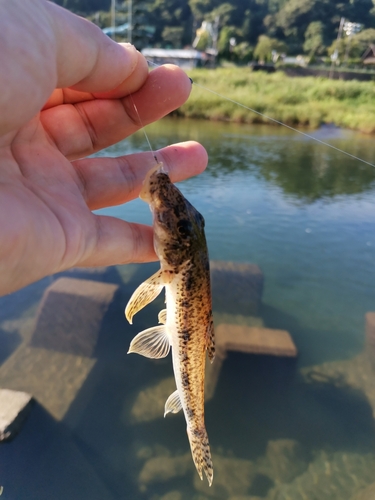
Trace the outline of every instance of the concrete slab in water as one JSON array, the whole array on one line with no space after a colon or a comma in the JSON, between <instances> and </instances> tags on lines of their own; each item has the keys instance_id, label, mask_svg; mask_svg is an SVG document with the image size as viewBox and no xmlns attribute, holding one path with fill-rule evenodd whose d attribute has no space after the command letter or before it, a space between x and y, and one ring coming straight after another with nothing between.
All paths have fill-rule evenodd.
<instances>
[{"instance_id":1,"label":"concrete slab in water","mask_svg":"<svg viewBox=\"0 0 375 500\"><path fill-rule=\"evenodd\" d=\"M213 364L207 363L205 391L206 400L211 399L213 397L222 366L228 351L233 351L247 353L279 356L292 357L297 357L297 349L289 333L283 330L277 330L260 327L251 327L242 325L220 324L215 330L216 355Z\"/></svg>"},{"instance_id":2,"label":"concrete slab in water","mask_svg":"<svg viewBox=\"0 0 375 500\"><path fill-rule=\"evenodd\" d=\"M257 315L260 308L263 288L263 274L259 267L255 264L220 261L211 261L210 263L214 311L230 313L230 314Z\"/></svg>"},{"instance_id":3,"label":"concrete slab in water","mask_svg":"<svg viewBox=\"0 0 375 500\"><path fill-rule=\"evenodd\" d=\"M372 484L364 489L360 490L357 494L352 497L351 500L374 500L375 496L375 483L372 483Z\"/></svg>"},{"instance_id":4,"label":"concrete slab in water","mask_svg":"<svg viewBox=\"0 0 375 500\"><path fill-rule=\"evenodd\" d=\"M305 368L301 370L302 374L307 382L331 384L337 387L345 387L354 389L363 393L371 406L374 418L375 418L375 320L375 312L368 312L365 316L365 322L366 326L365 333L365 349L359 354L350 359L323 363L323 364Z\"/></svg>"},{"instance_id":5,"label":"concrete slab in water","mask_svg":"<svg viewBox=\"0 0 375 500\"><path fill-rule=\"evenodd\" d=\"M63 418L97 361L93 358L89 358L38 348L21 345L5 362L0 368L0 384L11 389L30 392L58 421Z\"/></svg>"},{"instance_id":6,"label":"concrete slab in water","mask_svg":"<svg viewBox=\"0 0 375 500\"><path fill-rule=\"evenodd\" d=\"M96 363L94 354L105 315L119 286L88 280L65 278L59 279L46 289L37 313L36 321L28 323L21 336L25 340L18 348L0 367L0 386L11 389L29 392L58 420L63 418Z\"/></svg>"},{"instance_id":7,"label":"concrete slab in water","mask_svg":"<svg viewBox=\"0 0 375 500\"><path fill-rule=\"evenodd\" d=\"M260 327L250 327L239 325L221 324L215 329L216 341L216 345L221 349L227 351L233 351L278 356L297 357L297 349L289 333L284 330L279 330Z\"/></svg>"},{"instance_id":8,"label":"concrete slab in water","mask_svg":"<svg viewBox=\"0 0 375 500\"><path fill-rule=\"evenodd\" d=\"M372 365L375 369L375 312L369 312L365 314L365 319L366 327L365 325L366 346L366 350Z\"/></svg>"},{"instance_id":9,"label":"concrete slab in water","mask_svg":"<svg viewBox=\"0 0 375 500\"><path fill-rule=\"evenodd\" d=\"M206 366L205 389L205 401L210 400L214 395L220 372L228 351L232 351L270 355L293 357L297 356L297 350L288 332L281 330L275 330L259 327L250 327L241 325L221 324L216 329L216 350L215 361L211 364L207 359ZM175 389L174 377L170 376L141 391L136 398L130 414L126 413L122 416L126 422L129 417L131 422L136 423L150 421L163 417L165 401Z\"/></svg>"},{"instance_id":10,"label":"concrete slab in water","mask_svg":"<svg viewBox=\"0 0 375 500\"><path fill-rule=\"evenodd\" d=\"M32 402L32 396L24 392L16 391L5 389L0 389L0 441L7 441L12 439L19 431L31 408Z\"/></svg>"},{"instance_id":11,"label":"concrete slab in water","mask_svg":"<svg viewBox=\"0 0 375 500\"><path fill-rule=\"evenodd\" d=\"M103 318L119 286L87 280L70 278L60 278L47 288L44 294L39 308L35 330L30 344L35 347L70 353L79 356L91 357L94 352Z\"/></svg>"}]
</instances>

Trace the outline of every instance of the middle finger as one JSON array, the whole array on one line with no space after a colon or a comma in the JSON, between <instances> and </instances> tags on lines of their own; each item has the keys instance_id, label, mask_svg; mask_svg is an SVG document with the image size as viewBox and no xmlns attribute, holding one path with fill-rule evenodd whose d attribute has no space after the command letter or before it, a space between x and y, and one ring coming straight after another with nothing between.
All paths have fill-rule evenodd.
<instances>
[{"instance_id":1,"label":"middle finger","mask_svg":"<svg viewBox=\"0 0 375 500\"><path fill-rule=\"evenodd\" d=\"M105 207L119 205L137 197L146 174L155 164L155 159L150 152L112 158L92 158L76 161L72 163L78 175L80 189L89 208L93 210ZM173 183L201 173L207 165L207 154L204 148L198 143L191 141L170 146L155 152L158 161L162 161L165 168L169 173Z\"/></svg>"}]
</instances>

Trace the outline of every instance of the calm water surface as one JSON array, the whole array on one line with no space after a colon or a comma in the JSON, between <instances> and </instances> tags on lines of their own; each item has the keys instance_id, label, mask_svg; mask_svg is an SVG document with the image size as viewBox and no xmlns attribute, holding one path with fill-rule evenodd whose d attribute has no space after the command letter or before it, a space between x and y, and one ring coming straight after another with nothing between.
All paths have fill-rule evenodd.
<instances>
[{"instance_id":1,"label":"calm water surface","mask_svg":"<svg viewBox=\"0 0 375 500\"><path fill-rule=\"evenodd\" d=\"M170 390L172 370L170 359L155 361L125 354L130 340L139 330L153 325L163 299L141 312L130 328L121 314L131 291L156 269L155 265L123 266L87 279L101 279L121 284L117 306L99 339L95 365L66 413L59 419L52 419L41 405L36 408L17 440L0 448L0 461L9 460L0 484L4 484L4 499L42 498L183 500L228 499L232 500L351 499L358 491L375 481L375 430L370 401L375 402L375 372L367 371L364 350L365 312L375 311L375 169L282 128L167 119L146 129L154 149L189 139L201 141L209 152L209 166L202 175L179 184L181 190L205 218L210 258L216 260L255 263L263 270L265 282L260 320L266 327L289 330L299 350L298 360L230 353L224 363L214 397L206 405L206 422L214 456L215 476L212 490L198 480L192 467L182 415L162 419L162 408ZM0 358L0 387L6 379L4 368L25 340L10 321L32 315L44 289L55 278L50 278L0 301L0 343L4 350ZM373 163L375 156L375 141L370 137L325 126L312 134ZM99 212L136 222L151 223L151 214L146 204L139 200ZM101 154L114 156L147 149L141 132ZM46 426L57 444L40 445ZM352 388L344 379L351 372ZM25 460L35 463L30 472Z\"/></svg>"},{"instance_id":2,"label":"calm water surface","mask_svg":"<svg viewBox=\"0 0 375 500\"><path fill-rule=\"evenodd\" d=\"M204 174L179 184L182 191L204 216L206 221L206 232L211 259L257 263L264 272L266 283L263 300L266 309L267 321L276 321L279 327L292 329L300 349L300 364L309 364L351 356L363 347L364 313L375 308L375 290L373 285L375 276L375 169L356 161L287 130L273 127L171 120L165 120L162 125L150 126L147 131L154 149L189 138L203 143L209 154L209 166ZM375 158L375 143L372 137L326 127L311 134L370 162ZM115 207L100 212L133 221L151 223L151 213L143 201L137 200L126 206ZM131 140L110 148L109 152L115 156L131 150L145 150L144 136L139 134Z\"/></svg>"}]
</instances>

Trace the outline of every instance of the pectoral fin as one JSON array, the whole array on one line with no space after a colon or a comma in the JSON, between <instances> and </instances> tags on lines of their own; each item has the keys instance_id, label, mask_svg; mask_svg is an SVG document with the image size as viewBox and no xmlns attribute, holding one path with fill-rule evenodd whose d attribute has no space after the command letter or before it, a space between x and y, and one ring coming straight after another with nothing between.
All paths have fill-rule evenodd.
<instances>
[{"instance_id":1,"label":"pectoral fin","mask_svg":"<svg viewBox=\"0 0 375 500\"><path fill-rule=\"evenodd\" d=\"M162 277L162 271L160 270L141 284L134 292L129 300L125 310L125 315L130 324L132 324L132 319L134 315L157 297L161 291L165 284Z\"/></svg>"},{"instance_id":2,"label":"pectoral fin","mask_svg":"<svg viewBox=\"0 0 375 500\"><path fill-rule=\"evenodd\" d=\"M160 311L158 315L158 323L161 324L166 324L167 318L167 309L164 309Z\"/></svg>"},{"instance_id":3,"label":"pectoral fin","mask_svg":"<svg viewBox=\"0 0 375 500\"><path fill-rule=\"evenodd\" d=\"M168 413L178 413L182 408L181 400L178 392L177 390L171 394L168 398L165 404L164 418Z\"/></svg>"},{"instance_id":4,"label":"pectoral fin","mask_svg":"<svg viewBox=\"0 0 375 500\"><path fill-rule=\"evenodd\" d=\"M150 328L143 331L136 335L132 341L129 348L128 353L137 353L146 357L151 358L158 359L166 357L168 355L170 348L170 342L167 334L166 327L163 325Z\"/></svg>"}]
</instances>

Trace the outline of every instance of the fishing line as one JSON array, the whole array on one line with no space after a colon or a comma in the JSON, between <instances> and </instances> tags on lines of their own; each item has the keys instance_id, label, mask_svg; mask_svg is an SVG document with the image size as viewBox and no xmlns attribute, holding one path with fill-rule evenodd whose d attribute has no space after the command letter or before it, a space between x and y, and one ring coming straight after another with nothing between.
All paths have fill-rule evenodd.
<instances>
[{"instance_id":1,"label":"fishing line","mask_svg":"<svg viewBox=\"0 0 375 500\"><path fill-rule=\"evenodd\" d=\"M375 168L375 164L374 164L352 154L337 147L310 135L280 121L265 114L243 104L233 99L227 97L209 88L195 82L190 78L192 84L221 98L234 104L258 115L262 117L286 128L318 143L334 150L363 163ZM161 66L151 61L147 60L148 64L154 66L159 67Z\"/></svg>"},{"instance_id":2,"label":"fishing line","mask_svg":"<svg viewBox=\"0 0 375 500\"><path fill-rule=\"evenodd\" d=\"M140 117L140 115L133 99L132 94L129 94L130 97L134 108L136 112L138 119L144 134L150 150L157 164L158 164L158 160L157 159L156 154L151 145L151 143L147 134L145 130L145 128Z\"/></svg>"}]
</instances>

